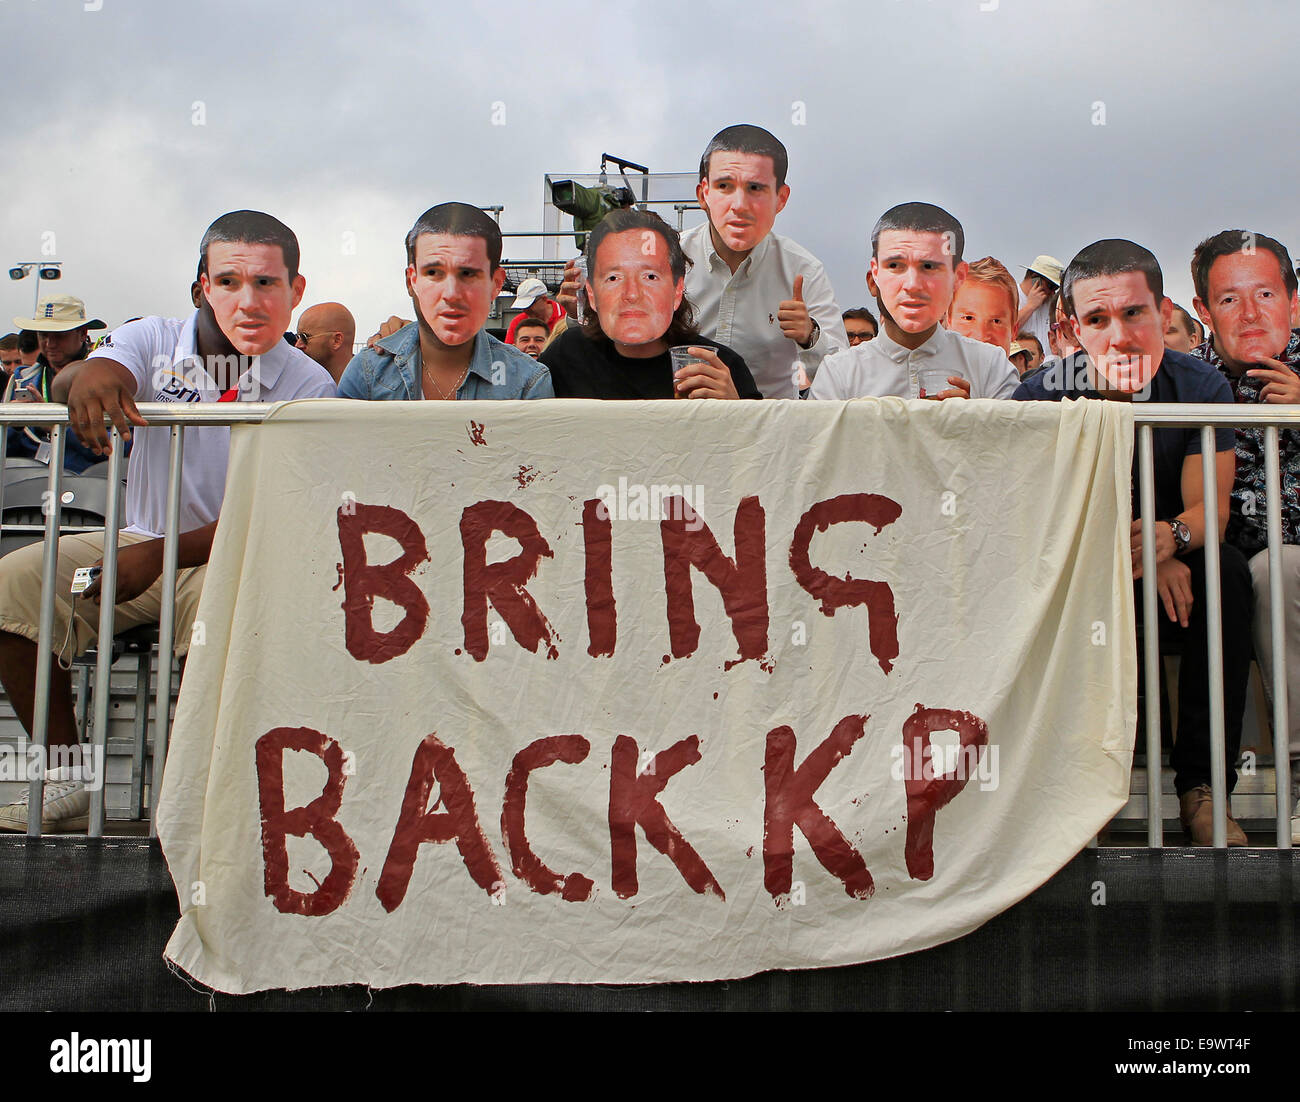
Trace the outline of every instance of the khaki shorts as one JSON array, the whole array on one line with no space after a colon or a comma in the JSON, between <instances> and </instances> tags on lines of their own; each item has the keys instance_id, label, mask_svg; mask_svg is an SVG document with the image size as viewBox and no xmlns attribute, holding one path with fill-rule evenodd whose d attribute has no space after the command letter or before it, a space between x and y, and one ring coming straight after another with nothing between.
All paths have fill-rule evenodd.
<instances>
[{"instance_id":1,"label":"khaki shorts","mask_svg":"<svg viewBox=\"0 0 1300 1102\"><path fill-rule=\"evenodd\" d=\"M63 536L58 543L52 650L66 662L86 651L97 640L100 606L94 602L71 596L70 590L74 569L95 565L103 556L103 532ZM39 625L44 543L34 543L0 558L0 630L22 636L39 645ZM206 568L201 566L177 571L174 653L184 655L188 650ZM156 624L161 616L162 579L134 600L116 606L114 625L115 634L144 624ZM119 532L118 548L145 541L151 537ZM69 616L72 620L72 639L68 638Z\"/></svg>"}]
</instances>

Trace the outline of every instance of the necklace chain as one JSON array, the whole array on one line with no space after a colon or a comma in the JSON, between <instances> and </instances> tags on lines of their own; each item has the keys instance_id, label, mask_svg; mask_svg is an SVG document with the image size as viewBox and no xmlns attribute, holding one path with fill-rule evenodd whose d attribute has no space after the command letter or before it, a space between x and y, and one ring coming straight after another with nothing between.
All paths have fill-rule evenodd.
<instances>
[{"instance_id":1,"label":"necklace chain","mask_svg":"<svg viewBox=\"0 0 1300 1102\"><path fill-rule=\"evenodd\" d=\"M452 387L450 394L443 391L429 370L426 363L423 367L425 376L443 400L454 400L457 392L467 377L469 368L468 363L458 382Z\"/></svg>"}]
</instances>

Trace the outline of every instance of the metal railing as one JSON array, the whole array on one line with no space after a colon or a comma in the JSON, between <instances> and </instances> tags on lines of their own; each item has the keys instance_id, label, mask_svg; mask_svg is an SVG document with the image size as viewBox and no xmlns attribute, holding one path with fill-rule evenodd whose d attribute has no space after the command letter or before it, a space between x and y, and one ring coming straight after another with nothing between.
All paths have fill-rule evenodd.
<instances>
[{"instance_id":1,"label":"metal railing","mask_svg":"<svg viewBox=\"0 0 1300 1102\"><path fill-rule=\"evenodd\" d=\"M1272 652L1272 689L1275 760L1277 848L1290 849L1290 778L1286 648L1279 463L1280 427L1300 428L1300 406L1151 405L1135 408L1143 557L1142 615L1146 685L1147 846L1164 846L1161 807L1161 722L1159 690L1159 638L1155 576L1153 432L1156 427L1200 427L1206 533L1218 532L1214 426L1261 426L1265 428L1267 518ZM44 755L48 730L55 586L67 408L59 405L0 404L0 427L27 424L51 428L51 439L34 709L30 743ZM150 402L137 407L151 426L171 425L163 578L158 647L161 658L169 659L174 649L175 603L181 475L185 427L261 423L275 406L268 403L174 405ZM1210 538L1205 544L1210 686L1210 731L1213 846L1226 847L1227 794L1223 680L1222 615L1218 539ZM115 604L101 601L92 732L92 760L105 762ZM170 725L171 661L158 661L150 836L157 836L152 811L162 782ZM30 779L28 837L40 837L44 776ZM101 583L104 594L116 591L117 540L106 538ZM104 820L103 784L92 791L88 836L102 836ZM112 491L120 484L122 440L114 428L107 480ZM112 534L119 529L119 493L108 493L104 531Z\"/></svg>"},{"instance_id":2,"label":"metal railing","mask_svg":"<svg viewBox=\"0 0 1300 1102\"><path fill-rule=\"evenodd\" d=\"M1200 427L1206 542L1207 645L1209 666L1211 782L1214 848L1226 848L1228 802L1224 719L1222 621L1215 427L1262 426L1265 431L1265 484L1273 683L1272 687L1277 849L1291 849L1289 736L1280 495L1280 427L1300 427L1300 407L1265 405L1245 407L1208 404L1135 406L1140 504L1142 512L1144 664L1146 683L1146 726L1148 847L1162 847L1159 670L1159 642L1155 572L1155 543L1151 526L1155 521L1153 434L1155 427Z\"/></svg>"},{"instance_id":3,"label":"metal railing","mask_svg":"<svg viewBox=\"0 0 1300 1102\"><path fill-rule=\"evenodd\" d=\"M224 426L262 422L274 407L274 403L194 404L143 403L136 407L151 426L171 425L162 579L168 579L162 588L158 646L160 658L156 693L150 836L156 837L155 809L163 775L170 727L171 682L175 627L175 585L179 548L178 536L184 427L189 426ZM54 659L53 624L62 479L68 417L66 405L0 404L0 428L23 423L50 428L51 444L48 473L35 694L30 744L45 761L49 719L51 665ZM102 600L100 606L90 759L106 772L108 719L115 609L113 600ZM117 429L112 427L104 529L105 535L101 591L108 595L116 592L118 541L114 537L120 527L120 493L123 441ZM29 779L27 836L40 837L45 777L41 770ZM102 775L91 790L87 835L102 837L104 821L104 782Z\"/></svg>"}]
</instances>

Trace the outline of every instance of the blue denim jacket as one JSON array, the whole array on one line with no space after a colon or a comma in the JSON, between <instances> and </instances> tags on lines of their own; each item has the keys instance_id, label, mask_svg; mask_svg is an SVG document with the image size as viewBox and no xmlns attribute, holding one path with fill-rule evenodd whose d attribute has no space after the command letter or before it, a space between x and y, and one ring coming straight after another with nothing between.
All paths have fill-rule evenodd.
<instances>
[{"instance_id":1,"label":"blue denim jacket","mask_svg":"<svg viewBox=\"0 0 1300 1102\"><path fill-rule=\"evenodd\" d=\"M366 400L419 400L423 399L418 324L413 322L378 343L378 348L365 348L351 360L339 381L338 397ZM457 391L457 400L496 400L554 398L554 392L548 368L526 354L481 330L475 337L469 371Z\"/></svg>"}]
</instances>

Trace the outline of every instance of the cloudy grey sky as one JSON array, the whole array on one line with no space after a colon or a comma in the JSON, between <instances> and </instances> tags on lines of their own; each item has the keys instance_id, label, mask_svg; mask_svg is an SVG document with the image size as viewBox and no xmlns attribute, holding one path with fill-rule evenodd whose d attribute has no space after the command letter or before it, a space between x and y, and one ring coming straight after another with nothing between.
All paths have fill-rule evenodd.
<instances>
[{"instance_id":1,"label":"cloudy grey sky","mask_svg":"<svg viewBox=\"0 0 1300 1102\"><path fill-rule=\"evenodd\" d=\"M666 171L690 171L713 132L736 121L768 126L789 146L791 197L776 226L824 260L842 306L861 304L869 228L894 202L924 198L949 208L965 225L969 258L992 253L1015 271L1043 251L1065 260L1097 237L1128 236L1152 248L1164 265L1170 296L1190 307L1189 254L1199 238L1230 225L1262 231L1298 248L1295 42L1300 20L1294 0L809 0L717 5L663 0L651 5L390 0L373 8L331 0L205 4L184 0L0 0L6 90L0 107L6 174L0 217L0 260L4 266L49 255L66 263L61 290L79 295L111 326L134 314L184 314L202 230L218 213L247 206L277 214L300 235L308 303L335 298L351 307L365 333L404 304L402 237L420 211L446 199L505 206L504 229L539 228L543 173L593 172L606 150ZM32 309L34 284L0 281L0 323Z\"/></svg>"}]
</instances>

